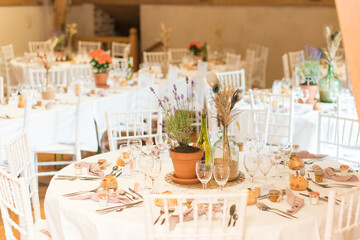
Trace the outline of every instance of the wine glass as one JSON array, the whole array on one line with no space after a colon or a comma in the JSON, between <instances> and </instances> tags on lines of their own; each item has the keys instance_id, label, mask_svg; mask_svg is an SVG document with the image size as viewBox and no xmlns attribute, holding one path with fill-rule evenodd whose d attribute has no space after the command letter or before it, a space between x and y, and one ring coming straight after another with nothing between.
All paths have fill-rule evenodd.
<instances>
[{"instance_id":1,"label":"wine glass","mask_svg":"<svg viewBox=\"0 0 360 240\"><path fill-rule=\"evenodd\" d=\"M283 161L284 169L286 169L288 162L290 154L291 146L289 142L281 142L279 145L279 149L281 161Z\"/></svg>"},{"instance_id":2,"label":"wine glass","mask_svg":"<svg viewBox=\"0 0 360 240\"><path fill-rule=\"evenodd\" d=\"M264 148L266 144L265 140L265 136L266 135L262 134L256 138L253 142L254 149L255 149L257 153L260 153Z\"/></svg>"},{"instance_id":3,"label":"wine glass","mask_svg":"<svg viewBox=\"0 0 360 240\"><path fill-rule=\"evenodd\" d=\"M150 157L152 158L149 158L146 165L147 167L147 175L152 181L152 192L155 193L155 186L154 184L156 179L160 174L162 169L162 165L161 160L155 157Z\"/></svg>"},{"instance_id":4,"label":"wine glass","mask_svg":"<svg viewBox=\"0 0 360 240\"><path fill-rule=\"evenodd\" d=\"M210 181L212 174L212 165L210 164L206 164L200 160L201 161L196 162L196 173L197 177L202 184L203 186L204 191L206 188L207 183Z\"/></svg>"},{"instance_id":5,"label":"wine glass","mask_svg":"<svg viewBox=\"0 0 360 240\"><path fill-rule=\"evenodd\" d=\"M129 165L131 159L129 150L127 146L123 144L124 145L120 145L119 152L120 150L120 156L123 161L124 161L125 165L123 169L124 176L128 176L131 174L129 174L131 169L130 164Z\"/></svg>"},{"instance_id":6,"label":"wine glass","mask_svg":"<svg viewBox=\"0 0 360 240\"><path fill-rule=\"evenodd\" d=\"M308 101L309 95L309 90L307 89L301 89L301 93L300 97L303 103L306 103L307 99Z\"/></svg>"},{"instance_id":7,"label":"wine glass","mask_svg":"<svg viewBox=\"0 0 360 240\"><path fill-rule=\"evenodd\" d=\"M216 164L214 168L214 176L215 180L220 187L221 191L222 191L224 187L228 180L230 173L230 169L228 165L226 164Z\"/></svg>"},{"instance_id":8,"label":"wine glass","mask_svg":"<svg viewBox=\"0 0 360 240\"><path fill-rule=\"evenodd\" d=\"M256 172L258 168L258 154L256 153L245 153L244 158L244 167L246 171L250 176L251 177L251 181L253 184L253 178L256 173Z\"/></svg>"},{"instance_id":9,"label":"wine glass","mask_svg":"<svg viewBox=\"0 0 360 240\"><path fill-rule=\"evenodd\" d=\"M264 154L259 154L258 158L258 162L259 168L262 174L264 175L265 179L265 184L267 179L267 174L268 174L271 168L273 163L271 155L268 153Z\"/></svg>"},{"instance_id":10,"label":"wine glass","mask_svg":"<svg viewBox=\"0 0 360 240\"><path fill-rule=\"evenodd\" d=\"M148 155L144 153L141 153L138 161L138 165L139 171L143 173L144 177L144 188L150 189L147 186L147 180L148 176L147 174L148 162L151 161L151 156Z\"/></svg>"},{"instance_id":11,"label":"wine glass","mask_svg":"<svg viewBox=\"0 0 360 240\"><path fill-rule=\"evenodd\" d=\"M168 139L168 134L164 133L157 133L155 137L155 141L156 145L160 151L160 159L167 145Z\"/></svg>"},{"instance_id":12,"label":"wine glass","mask_svg":"<svg viewBox=\"0 0 360 240\"><path fill-rule=\"evenodd\" d=\"M142 142L141 139L128 139L127 144L128 149L130 153L131 160L132 160L134 164L134 168L135 172L139 172L137 164L138 165L137 161L139 154L141 151Z\"/></svg>"},{"instance_id":13,"label":"wine glass","mask_svg":"<svg viewBox=\"0 0 360 240\"><path fill-rule=\"evenodd\" d=\"M278 166L281 161L281 157L280 152L278 148L278 146L275 150L274 147L271 151L270 149L270 155L272 159L272 160L275 164L275 174L274 178L277 180L279 179L278 168Z\"/></svg>"}]
</instances>

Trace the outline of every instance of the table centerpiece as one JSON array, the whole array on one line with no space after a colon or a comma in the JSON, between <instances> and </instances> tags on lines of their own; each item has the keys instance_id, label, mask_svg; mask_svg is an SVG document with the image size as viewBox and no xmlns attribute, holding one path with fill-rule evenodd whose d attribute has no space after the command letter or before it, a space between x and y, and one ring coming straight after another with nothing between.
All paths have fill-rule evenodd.
<instances>
[{"instance_id":1,"label":"table centerpiece","mask_svg":"<svg viewBox=\"0 0 360 240\"><path fill-rule=\"evenodd\" d=\"M163 75L164 79L166 77L168 72L169 66L169 61L168 56L169 46L170 34L172 30L171 28L166 28L166 27L162 22L161 27L161 32L160 37L159 39L162 44L163 50L165 53L165 57L164 62L161 67L161 71Z\"/></svg>"},{"instance_id":2,"label":"table centerpiece","mask_svg":"<svg viewBox=\"0 0 360 240\"><path fill-rule=\"evenodd\" d=\"M194 107L193 104L194 94L193 92L195 83L192 79L190 83L188 78L186 78L187 96L183 94L178 93L176 85L174 83L172 94L173 92L174 101L170 101L169 97L165 96L161 98L157 95L152 87L149 88L155 95L164 114L164 127L169 136L170 143L170 147L169 151L172 161L175 173L172 177L172 180L178 183L184 184L197 183L198 181L196 173L196 162L202 159L203 154L203 150L197 147L190 146L190 138L192 130L193 117L194 115L193 111Z\"/></svg>"},{"instance_id":3,"label":"table centerpiece","mask_svg":"<svg viewBox=\"0 0 360 240\"><path fill-rule=\"evenodd\" d=\"M90 65L91 63L93 69L95 70L94 75L96 86L96 87L101 88L108 88L107 81L109 73L110 68L110 64L112 64L112 59L110 55L111 54L105 54L103 49L98 49L89 53L90 57L92 57L91 61L90 59Z\"/></svg>"},{"instance_id":4,"label":"table centerpiece","mask_svg":"<svg viewBox=\"0 0 360 240\"><path fill-rule=\"evenodd\" d=\"M52 81L50 80L49 75L49 71L51 67L55 60L54 59L52 55L46 52L40 53L38 50L37 55L38 60L39 58L39 63L45 68L46 72L45 81L44 79L43 84L41 87L41 91L42 99L47 100L51 100L55 99L56 93L56 89ZM53 42L53 47L55 43L56 45L56 41Z\"/></svg>"},{"instance_id":5,"label":"table centerpiece","mask_svg":"<svg viewBox=\"0 0 360 240\"><path fill-rule=\"evenodd\" d=\"M341 40L341 34L339 31L335 31L332 34L330 27L325 27L325 38L328 46L324 49L322 49L324 58L328 64L328 70L327 75L320 79L319 84L320 101L322 102L331 103L335 102L337 97L341 92L342 88L342 82L339 78L334 75L333 67L333 63L335 60L336 56Z\"/></svg>"}]
</instances>

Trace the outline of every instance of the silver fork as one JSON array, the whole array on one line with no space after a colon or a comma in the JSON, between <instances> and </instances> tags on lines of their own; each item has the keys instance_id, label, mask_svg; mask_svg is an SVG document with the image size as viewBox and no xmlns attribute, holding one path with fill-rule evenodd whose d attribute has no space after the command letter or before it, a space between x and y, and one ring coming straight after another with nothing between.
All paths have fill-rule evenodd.
<instances>
[{"instance_id":1,"label":"silver fork","mask_svg":"<svg viewBox=\"0 0 360 240\"><path fill-rule=\"evenodd\" d=\"M175 208L169 208L168 210L168 214L173 214L171 213L175 212ZM164 218L161 223L162 226L165 222L165 219L167 218Z\"/></svg>"},{"instance_id":2,"label":"silver fork","mask_svg":"<svg viewBox=\"0 0 360 240\"><path fill-rule=\"evenodd\" d=\"M155 225L163 214L165 214L165 211L163 207L160 209L160 214L156 220L155 219L154 225Z\"/></svg>"},{"instance_id":3,"label":"silver fork","mask_svg":"<svg viewBox=\"0 0 360 240\"><path fill-rule=\"evenodd\" d=\"M96 188L91 190L79 191L71 193L65 194L62 196L66 197L70 197L82 194L84 193L88 193L92 192L96 193L100 188L100 186L99 186Z\"/></svg>"},{"instance_id":4,"label":"silver fork","mask_svg":"<svg viewBox=\"0 0 360 240\"><path fill-rule=\"evenodd\" d=\"M286 216L292 217L296 219L297 219L297 217L285 212L281 210L276 208L272 208L261 202L259 202L259 205L262 205L263 208L269 210L275 210L282 213L283 214L288 215Z\"/></svg>"},{"instance_id":5,"label":"silver fork","mask_svg":"<svg viewBox=\"0 0 360 240\"><path fill-rule=\"evenodd\" d=\"M256 205L260 210L264 211L268 211L274 213L278 215L289 219L294 219L292 218L291 218L285 215L283 215L279 213L269 209L265 208L262 206L260 205L262 204L256 203Z\"/></svg>"}]
</instances>

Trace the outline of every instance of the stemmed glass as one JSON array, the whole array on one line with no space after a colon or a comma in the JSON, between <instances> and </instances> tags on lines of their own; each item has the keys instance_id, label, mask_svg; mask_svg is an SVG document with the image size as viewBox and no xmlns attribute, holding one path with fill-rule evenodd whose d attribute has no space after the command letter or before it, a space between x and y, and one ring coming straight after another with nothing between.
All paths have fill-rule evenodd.
<instances>
[{"instance_id":1,"label":"stemmed glass","mask_svg":"<svg viewBox=\"0 0 360 240\"><path fill-rule=\"evenodd\" d=\"M210 181L212 174L212 165L210 164L206 164L200 160L201 161L196 162L196 173L197 177L202 184L203 186L204 191L206 188L207 183Z\"/></svg>"},{"instance_id":2,"label":"stemmed glass","mask_svg":"<svg viewBox=\"0 0 360 240\"><path fill-rule=\"evenodd\" d=\"M260 153L264 148L266 143L265 140L265 136L263 135L259 136L253 141L254 150L255 149L257 153Z\"/></svg>"},{"instance_id":3,"label":"stemmed glass","mask_svg":"<svg viewBox=\"0 0 360 240\"><path fill-rule=\"evenodd\" d=\"M145 154L140 154L139 160L138 163L139 170L143 173L144 177L144 188L148 188L146 183L148 182L146 181L148 176L147 173L148 162L151 161L151 156L149 156Z\"/></svg>"},{"instance_id":4,"label":"stemmed glass","mask_svg":"<svg viewBox=\"0 0 360 240\"><path fill-rule=\"evenodd\" d=\"M141 150L142 143L141 139L129 139L127 142L127 146L130 153L131 160L133 161L134 166L134 170L135 172L139 172L138 170L138 166L137 159Z\"/></svg>"},{"instance_id":5,"label":"stemmed glass","mask_svg":"<svg viewBox=\"0 0 360 240\"><path fill-rule=\"evenodd\" d=\"M230 169L228 165L226 164L216 164L214 168L214 176L215 180L220 187L221 191L222 191L224 187L228 180L230 173Z\"/></svg>"},{"instance_id":6,"label":"stemmed glass","mask_svg":"<svg viewBox=\"0 0 360 240\"><path fill-rule=\"evenodd\" d=\"M290 150L291 148L290 143L286 142L282 142L284 143L280 143L279 146L280 157L283 162L284 166L284 169L286 169L288 162L290 154Z\"/></svg>"},{"instance_id":7,"label":"stemmed glass","mask_svg":"<svg viewBox=\"0 0 360 240\"><path fill-rule=\"evenodd\" d=\"M155 141L156 145L160 151L160 159L161 157L162 156L165 149L167 145L168 139L168 135L165 133L157 133L155 137Z\"/></svg>"},{"instance_id":8,"label":"stemmed glass","mask_svg":"<svg viewBox=\"0 0 360 240\"><path fill-rule=\"evenodd\" d=\"M119 152L120 150L120 156L124 162L125 164L124 168L123 169L124 176L129 176L130 174L130 168L129 164L131 159L130 156L129 150L127 146L125 145L120 145Z\"/></svg>"},{"instance_id":9,"label":"stemmed glass","mask_svg":"<svg viewBox=\"0 0 360 240\"><path fill-rule=\"evenodd\" d=\"M309 90L307 89L301 89L301 93L300 97L303 103L305 104L307 100L309 97Z\"/></svg>"},{"instance_id":10,"label":"stemmed glass","mask_svg":"<svg viewBox=\"0 0 360 240\"><path fill-rule=\"evenodd\" d=\"M330 88L329 91L329 97L331 101L333 106L332 106L334 110L335 113L336 111L336 107L335 103L337 99L338 95L338 90L335 88Z\"/></svg>"},{"instance_id":11,"label":"stemmed glass","mask_svg":"<svg viewBox=\"0 0 360 240\"><path fill-rule=\"evenodd\" d=\"M160 174L162 169L162 165L161 160L155 157L151 157L150 159L147 159L147 163L146 164L147 168L146 173L147 171L147 175L152 181L152 192L155 193L155 191L154 184L156 179Z\"/></svg>"},{"instance_id":12,"label":"stemmed glass","mask_svg":"<svg viewBox=\"0 0 360 240\"><path fill-rule=\"evenodd\" d=\"M265 179L265 184L267 179L267 174L268 174L271 168L273 163L271 155L268 153L266 154L259 154L258 158L258 162L259 168L262 174L264 175Z\"/></svg>"},{"instance_id":13,"label":"stemmed glass","mask_svg":"<svg viewBox=\"0 0 360 240\"><path fill-rule=\"evenodd\" d=\"M252 184L253 182L254 175L255 175L258 168L258 154L256 153L245 153L244 158L244 165L246 172L250 175L251 179Z\"/></svg>"},{"instance_id":14,"label":"stemmed glass","mask_svg":"<svg viewBox=\"0 0 360 240\"><path fill-rule=\"evenodd\" d=\"M270 150L270 153L269 153L272 159L272 160L275 164L275 174L274 178L277 180L279 179L278 166L281 161L281 158L280 153L278 149L274 149Z\"/></svg>"}]
</instances>

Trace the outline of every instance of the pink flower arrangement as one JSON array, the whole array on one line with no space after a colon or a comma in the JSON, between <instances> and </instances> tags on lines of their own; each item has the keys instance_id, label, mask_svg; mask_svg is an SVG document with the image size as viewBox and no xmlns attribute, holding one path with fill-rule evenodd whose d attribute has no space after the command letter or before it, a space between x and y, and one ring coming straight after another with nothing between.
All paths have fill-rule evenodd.
<instances>
[{"instance_id":1,"label":"pink flower arrangement","mask_svg":"<svg viewBox=\"0 0 360 240\"><path fill-rule=\"evenodd\" d=\"M190 42L187 47L193 54L193 55L197 56L201 54L202 50L202 48L203 48L201 44L197 42Z\"/></svg>"},{"instance_id":2,"label":"pink flower arrangement","mask_svg":"<svg viewBox=\"0 0 360 240\"><path fill-rule=\"evenodd\" d=\"M110 55L108 54L104 54L104 50L100 49L98 49L89 53L90 57L92 57L91 61L90 62L92 65L93 69L95 69L97 73L104 73L108 71L110 67L110 64L112 64L112 59Z\"/></svg>"}]
</instances>

